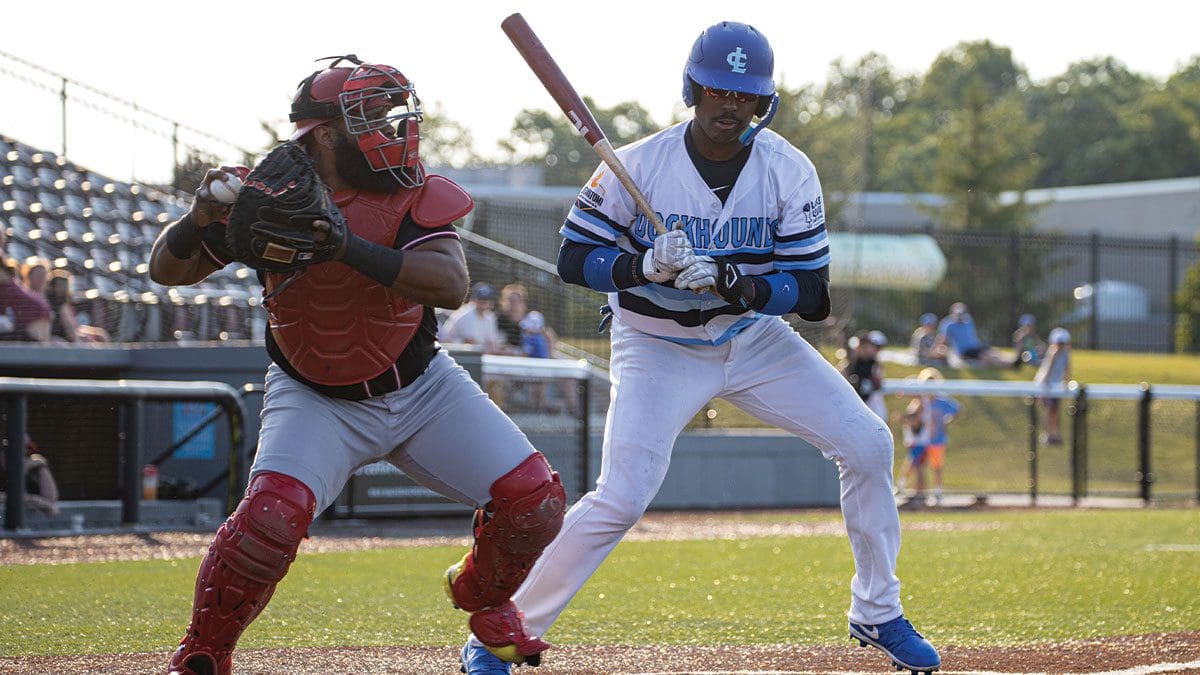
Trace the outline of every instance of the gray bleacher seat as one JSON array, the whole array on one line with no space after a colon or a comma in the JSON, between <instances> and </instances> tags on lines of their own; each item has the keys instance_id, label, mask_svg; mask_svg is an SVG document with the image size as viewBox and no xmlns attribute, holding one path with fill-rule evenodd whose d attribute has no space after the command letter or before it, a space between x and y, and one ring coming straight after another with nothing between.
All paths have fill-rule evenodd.
<instances>
[{"instance_id":1,"label":"gray bleacher seat","mask_svg":"<svg viewBox=\"0 0 1200 675\"><path fill-rule=\"evenodd\" d=\"M58 233L64 229L61 221L56 215L42 214L35 221L36 228L39 232L39 238L46 241L55 241Z\"/></svg>"},{"instance_id":2,"label":"gray bleacher seat","mask_svg":"<svg viewBox=\"0 0 1200 675\"><path fill-rule=\"evenodd\" d=\"M35 173L40 185L47 188L52 188L61 175L52 165L48 166L43 164L36 168Z\"/></svg>"},{"instance_id":3,"label":"gray bleacher seat","mask_svg":"<svg viewBox=\"0 0 1200 675\"><path fill-rule=\"evenodd\" d=\"M35 249L22 241L14 240L8 241L8 255L17 260L23 260L31 256L37 255Z\"/></svg>"},{"instance_id":4,"label":"gray bleacher seat","mask_svg":"<svg viewBox=\"0 0 1200 675\"><path fill-rule=\"evenodd\" d=\"M18 237L23 238L27 238L30 231L36 228L35 223L23 214L17 213L11 213L6 218L10 226Z\"/></svg>"},{"instance_id":5,"label":"gray bleacher seat","mask_svg":"<svg viewBox=\"0 0 1200 675\"><path fill-rule=\"evenodd\" d=\"M14 163L8 167L8 172L12 179L12 184L18 187L29 188L35 183L36 176L33 170L27 166L19 163ZM9 153L10 158L14 155L15 151Z\"/></svg>"},{"instance_id":6,"label":"gray bleacher seat","mask_svg":"<svg viewBox=\"0 0 1200 675\"><path fill-rule=\"evenodd\" d=\"M90 231L85 223L74 218L68 217L64 219L64 227L68 234L70 241L79 244L84 243L84 235Z\"/></svg>"},{"instance_id":7,"label":"gray bleacher seat","mask_svg":"<svg viewBox=\"0 0 1200 675\"><path fill-rule=\"evenodd\" d=\"M59 193L52 189L38 188L37 193L38 201L42 203L44 209L48 211L55 211L64 205Z\"/></svg>"}]
</instances>

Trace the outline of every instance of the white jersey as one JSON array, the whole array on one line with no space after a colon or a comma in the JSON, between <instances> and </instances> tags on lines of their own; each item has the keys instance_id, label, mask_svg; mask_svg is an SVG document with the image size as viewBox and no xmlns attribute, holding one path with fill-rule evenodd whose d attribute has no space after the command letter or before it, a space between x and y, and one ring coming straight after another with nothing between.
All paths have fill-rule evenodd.
<instances>
[{"instance_id":1,"label":"white jersey","mask_svg":"<svg viewBox=\"0 0 1200 675\"><path fill-rule=\"evenodd\" d=\"M769 128L757 135L748 159L724 205L700 175L689 156L683 139L689 125L685 121L616 151L633 178L668 229L684 228L698 255L727 256L745 274L760 275L782 270L814 270L827 266L830 260L820 181L810 159ZM608 294L616 319L637 330L680 343L718 345L727 341L765 315L730 304L711 292L700 294L660 284L650 284ZM615 246L634 254L652 248L653 227L608 167L602 163L582 190L559 233L567 239L586 244Z\"/></svg>"}]
</instances>

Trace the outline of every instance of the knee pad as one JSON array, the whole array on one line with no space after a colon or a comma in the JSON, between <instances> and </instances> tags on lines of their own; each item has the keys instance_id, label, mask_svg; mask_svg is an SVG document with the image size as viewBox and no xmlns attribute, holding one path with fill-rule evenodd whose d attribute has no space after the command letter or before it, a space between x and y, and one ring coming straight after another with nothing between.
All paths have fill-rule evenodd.
<instances>
[{"instance_id":1,"label":"knee pad","mask_svg":"<svg viewBox=\"0 0 1200 675\"><path fill-rule=\"evenodd\" d=\"M301 482L283 474L263 472L252 479L245 496L234 513L221 526L198 572L192 619L186 636L172 659L171 666L185 673L193 659L208 660L218 665L218 672L225 672L231 661L231 653L241 633L267 604L277 584L286 574L315 514L316 501L311 491Z\"/></svg>"},{"instance_id":2,"label":"knee pad","mask_svg":"<svg viewBox=\"0 0 1200 675\"><path fill-rule=\"evenodd\" d=\"M498 605L508 600L524 580L533 564L544 549L555 537L561 527L566 508L566 495L558 474L552 470L542 454L535 452L515 468L494 482L490 489L491 499L489 511L477 511L475 523L475 542L471 552L447 572L447 581L452 599L461 608L471 612Z\"/></svg>"}]
</instances>

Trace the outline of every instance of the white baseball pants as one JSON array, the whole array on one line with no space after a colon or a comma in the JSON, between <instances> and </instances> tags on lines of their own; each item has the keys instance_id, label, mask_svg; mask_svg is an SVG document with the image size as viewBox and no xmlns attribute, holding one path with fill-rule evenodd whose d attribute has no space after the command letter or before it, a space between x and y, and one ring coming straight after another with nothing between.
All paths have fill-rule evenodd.
<instances>
[{"instance_id":1,"label":"white baseball pants","mask_svg":"<svg viewBox=\"0 0 1200 675\"><path fill-rule=\"evenodd\" d=\"M640 518L665 479L675 438L699 409L713 397L721 397L757 418L802 437L839 466L841 504L855 563L849 619L859 624L881 624L902 614L895 565L900 546L899 518L892 491L893 439L884 422L869 410L846 380L810 345L796 334L780 317L762 319L722 346L680 345L613 323L611 370L612 398L606 421L602 468L595 490L584 496L568 513L560 533L543 554L514 598L533 634L544 634L624 535Z\"/></svg>"}]
</instances>

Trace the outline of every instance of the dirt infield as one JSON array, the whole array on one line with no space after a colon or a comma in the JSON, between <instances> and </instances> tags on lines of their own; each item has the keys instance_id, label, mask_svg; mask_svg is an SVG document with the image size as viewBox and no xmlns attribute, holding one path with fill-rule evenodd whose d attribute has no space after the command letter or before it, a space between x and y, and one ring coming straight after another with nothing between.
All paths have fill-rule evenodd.
<instances>
[{"instance_id":1,"label":"dirt infield","mask_svg":"<svg viewBox=\"0 0 1200 675\"><path fill-rule=\"evenodd\" d=\"M895 673L880 653L859 647L848 640L845 646L798 646L794 645L707 647L681 646L563 646L548 653L543 667L517 669L518 675L638 673ZM1200 631L1011 647L958 647L941 645L945 672L1030 673L1191 673L1200 675ZM347 647L252 650L238 651L236 673L400 673L418 675L458 673L456 648ZM173 559L203 555L211 538L211 533L133 533L116 535L0 540L0 564L49 564L109 560ZM651 514L629 533L629 539L694 539L698 537L722 539L755 536L806 536L839 534L842 530L836 523L770 522L733 513ZM468 545L463 519L394 524L332 525L317 528L301 551L315 552L443 544ZM0 673L106 673L135 674L164 672L168 653L142 653L51 657L0 657ZM906 529L1000 529L1002 524L985 522L968 524L906 523Z\"/></svg>"},{"instance_id":2,"label":"dirt infield","mask_svg":"<svg viewBox=\"0 0 1200 675\"><path fill-rule=\"evenodd\" d=\"M877 651L852 647L808 647L785 645L746 647L635 647L614 646L554 648L540 668L517 668L517 675L569 675L632 673L885 673L894 671ZM1200 631L1005 648L941 648L945 672L1064 673L1101 673L1157 664L1200 664ZM455 648L357 648L243 650L238 653L235 670L239 675L296 673L347 674L379 673L421 675L458 673ZM56 657L0 658L0 673L58 674L63 673L116 673L136 675L164 672L167 653ZM1200 666L1131 670L1127 673L1200 673Z\"/></svg>"}]
</instances>

